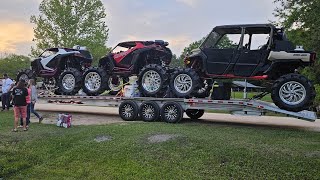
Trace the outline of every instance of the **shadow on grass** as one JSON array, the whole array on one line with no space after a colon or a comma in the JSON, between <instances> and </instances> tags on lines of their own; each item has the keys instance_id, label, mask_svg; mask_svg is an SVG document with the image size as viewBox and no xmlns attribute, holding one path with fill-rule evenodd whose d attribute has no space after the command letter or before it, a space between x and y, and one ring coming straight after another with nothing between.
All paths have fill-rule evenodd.
<instances>
[{"instance_id":1,"label":"shadow on grass","mask_svg":"<svg viewBox=\"0 0 320 180\"><path fill-rule=\"evenodd\" d=\"M214 125L226 126L239 127L250 127L266 129L266 128L270 129L279 129L292 130L296 130L307 131L313 129L309 127L296 126L292 125L288 125L270 124L257 124L261 122L254 123L248 122L230 122L215 120L207 120L203 119L193 120L188 118L184 118L184 119L180 121L180 123L185 124L195 124ZM316 130L319 131L320 131L320 129Z\"/></svg>"}]
</instances>

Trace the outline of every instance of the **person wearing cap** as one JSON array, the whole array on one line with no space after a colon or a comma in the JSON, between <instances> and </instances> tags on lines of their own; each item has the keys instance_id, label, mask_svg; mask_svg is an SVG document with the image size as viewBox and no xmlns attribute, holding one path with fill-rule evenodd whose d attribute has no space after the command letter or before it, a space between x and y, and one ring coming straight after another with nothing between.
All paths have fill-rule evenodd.
<instances>
[{"instance_id":1,"label":"person wearing cap","mask_svg":"<svg viewBox=\"0 0 320 180\"><path fill-rule=\"evenodd\" d=\"M2 110L0 111L4 111L5 109L9 110L10 104L10 93L12 89L14 86L14 82L9 78L8 74L4 74L3 77L4 79L2 81L2 94L1 98L2 102Z\"/></svg>"}]
</instances>

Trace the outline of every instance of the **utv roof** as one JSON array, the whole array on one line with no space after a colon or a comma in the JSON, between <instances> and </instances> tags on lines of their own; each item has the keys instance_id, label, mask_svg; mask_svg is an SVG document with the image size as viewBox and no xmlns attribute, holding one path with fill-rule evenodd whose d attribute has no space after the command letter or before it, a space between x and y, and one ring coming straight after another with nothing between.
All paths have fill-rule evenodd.
<instances>
[{"instance_id":1,"label":"utv roof","mask_svg":"<svg viewBox=\"0 0 320 180\"><path fill-rule=\"evenodd\" d=\"M60 47L59 48L57 47L55 48L49 48L44 50L47 51L58 51L59 49L63 49L67 51L88 51L86 50L82 50L70 48L66 48Z\"/></svg>"},{"instance_id":2,"label":"utv roof","mask_svg":"<svg viewBox=\"0 0 320 180\"><path fill-rule=\"evenodd\" d=\"M154 41L128 41L119 43L118 46L129 48L136 46L136 43L141 43L146 45L157 44L161 44L166 45L164 44L168 43L162 40L156 40Z\"/></svg>"},{"instance_id":3,"label":"utv roof","mask_svg":"<svg viewBox=\"0 0 320 180\"><path fill-rule=\"evenodd\" d=\"M233 33L236 34L241 33L241 29L243 28L247 28L246 31L248 33L259 33L263 34L271 32L270 31L270 29L277 30L277 29L274 25L270 24L241 24L237 25L228 25L216 26L213 30L219 33L222 32L233 34Z\"/></svg>"},{"instance_id":4,"label":"utv roof","mask_svg":"<svg viewBox=\"0 0 320 180\"><path fill-rule=\"evenodd\" d=\"M245 27L250 28L271 28L275 29L276 27L272 24L239 24L237 25L224 25L214 27L216 28L247 28Z\"/></svg>"}]
</instances>

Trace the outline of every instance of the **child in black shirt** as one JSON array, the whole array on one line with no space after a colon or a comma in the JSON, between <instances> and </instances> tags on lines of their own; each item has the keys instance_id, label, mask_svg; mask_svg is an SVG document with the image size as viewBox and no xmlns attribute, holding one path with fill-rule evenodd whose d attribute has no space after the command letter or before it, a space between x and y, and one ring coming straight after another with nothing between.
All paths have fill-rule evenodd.
<instances>
[{"instance_id":1,"label":"child in black shirt","mask_svg":"<svg viewBox=\"0 0 320 180\"><path fill-rule=\"evenodd\" d=\"M13 132L17 132L18 120L19 122L20 116L23 120L23 130L26 131L27 131L26 125L27 107L26 96L28 96L28 92L26 88L25 87L25 80L20 80L15 88L13 88L12 94L13 98L14 110L14 127Z\"/></svg>"}]
</instances>

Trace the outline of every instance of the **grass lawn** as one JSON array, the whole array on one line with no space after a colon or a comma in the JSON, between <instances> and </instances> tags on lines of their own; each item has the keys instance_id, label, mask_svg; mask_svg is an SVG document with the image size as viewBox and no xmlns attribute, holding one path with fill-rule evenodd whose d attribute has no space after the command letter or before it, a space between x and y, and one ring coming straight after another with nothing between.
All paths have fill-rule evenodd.
<instances>
[{"instance_id":1,"label":"grass lawn","mask_svg":"<svg viewBox=\"0 0 320 180\"><path fill-rule=\"evenodd\" d=\"M232 92L231 94L231 98L238 99L243 99L243 92ZM269 102L273 102L271 98L271 96L272 95L268 94L261 99L263 101ZM260 94L257 92L248 92L247 94L247 98L249 99L253 97L255 95Z\"/></svg>"},{"instance_id":2,"label":"grass lawn","mask_svg":"<svg viewBox=\"0 0 320 180\"><path fill-rule=\"evenodd\" d=\"M76 126L69 129L59 128L54 125L32 124L29 132L11 132L13 121L11 112L0 113L0 179L117 179L245 179L320 179L320 133L295 130L291 129L282 129L259 126L254 127L231 124L188 122L177 124L169 124L161 122L147 123L140 122L134 123L93 126ZM177 138L161 143L150 143L147 138L157 134L176 134ZM112 140L99 143L93 140L100 135L111 136Z\"/></svg>"}]
</instances>

